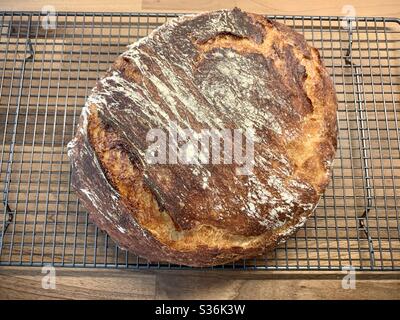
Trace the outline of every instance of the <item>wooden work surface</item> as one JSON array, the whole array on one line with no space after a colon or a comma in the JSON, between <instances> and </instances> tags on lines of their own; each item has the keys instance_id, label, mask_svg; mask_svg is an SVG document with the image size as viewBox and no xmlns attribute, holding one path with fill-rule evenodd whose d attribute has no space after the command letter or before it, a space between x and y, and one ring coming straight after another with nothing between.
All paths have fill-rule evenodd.
<instances>
[{"instance_id":1,"label":"wooden work surface","mask_svg":"<svg viewBox=\"0 0 400 320\"><path fill-rule=\"evenodd\" d=\"M42 277L41 268L20 268L2 267L0 271L0 299L46 299L50 298L59 299L229 299L330 299L400 299L400 281L398 273L389 272L381 273L363 272L356 275L356 289L342 289L343 273L327 272L280 272L268 271L249 272L237 271L233 272L201 271L145 271L86 269L56 269L56 289L42 289Z\"/></svg>"},{"instance_id":2,"label":"wooden work surface","mask_svg":"<svg viewBox=\"0 0 400 320\"><path fill-rule=\"evenodd\" d=\"M248 271L233 272L203 271L162 271L102 269L78 269L60 268L56 269L57 281L55 290L46 290L41 288L42 277L41 268L27 267L0 267L0 299L45 299L49 298L64 299L109 299L113 298L150 299L309 299L317 298L332 299L400 299L400 274L395 272L357 272L356 290L343 290L341 281L344 275L340 272L326 272L312 271L308 272ZM176 0L108 1L101 0L93 1L60 1L52 0L52 5L59 11L98 11L131 12L135 11L152 12L185 12L202 11L237 6L248 11L272 14L301 15L343 15L342 7L349 1L265 1L261 0L245 1L240 0L232 1L224 0L180 1ZM350 3L355 7L358 16L400 16L400 4L398 0L388 1L355 0ZM40 10L44 5L48 5L49 1L8 1L0 0L0 10Z\"/></svg>"},{"instance_id":3,"label":"wooden work surface","mask_svg":"<svg viewBox=\"0 0 400 320\"><path fill-rule=\"evenodd\" d=\"M225 8L239 7L244 10L257 13L289 15L345 15L341 8L346 5L352 5L356 10L357 16L377 16L396 17L400 16L400 5L398 0L386 0L382 1L372 0L334 0L330 1L312 0L293 1L287 0L278 1L258 0L198 0L194 1L178 0L132 0L128 1L120 0L109 1L107 0L85 1L77 0L63 1L55 0L51 1L43 0L30 1L22 0L0 0L0 10L16 10L25 11L41 10L43 6L51 4L55 7L57 11L67 11L132 12L138 11L149 12L189 12L213 10Z\"/></svg>"}]
</instances>

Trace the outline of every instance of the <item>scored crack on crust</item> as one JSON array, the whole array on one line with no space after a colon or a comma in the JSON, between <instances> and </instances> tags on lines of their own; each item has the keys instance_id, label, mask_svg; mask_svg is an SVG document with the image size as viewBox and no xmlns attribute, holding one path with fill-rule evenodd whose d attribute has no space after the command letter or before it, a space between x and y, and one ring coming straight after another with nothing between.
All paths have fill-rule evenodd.
<instances>
[{"instance_id":1,"label":"scored crack on crust","mask_svg":"<svg viewBox=\"0 0 400 320\"><path fill-rule=\"evenodd\" d=\"M209 266L258 255L274 248L301 227L312 213L328 183L337 140L336 113L337 103L333 85L322 63L317 50L307 45L303 36L284 25L261 16L234 9L186 16L171 20L134 44L119 57L93 90L82 112L76 135L67 148L72 165L72 185L93 221L123 247L153 261L165 261L194 266ZM257 139L254 148L255 163L252 176L235 176L236 165L148 165L144 159L147 131L152 128L169 129L171 122L196 131L206 128L254 128Z\"/></svg>"}]
</instances>

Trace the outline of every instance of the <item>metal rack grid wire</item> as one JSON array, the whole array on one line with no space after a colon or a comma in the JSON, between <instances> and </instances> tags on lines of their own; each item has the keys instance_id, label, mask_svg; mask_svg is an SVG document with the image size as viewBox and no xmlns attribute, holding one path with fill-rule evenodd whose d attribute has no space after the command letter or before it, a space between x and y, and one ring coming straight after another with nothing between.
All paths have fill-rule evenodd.
<instances>
[{"instance_id":1,"label":"metal rack grid wire","mask_svg":"<svg viewBox=\"0 0 400 320\"><path fill-rule=\"evenodd\" d=\"M124 51L127 46L177 14L111 13L56 13L54 28L49 26L49 17L37 12L1 12L0 17L0 136L2 140L0 162L3 199L0 210L0 265L35 265L52 264L56 266L144 268L185 268L161 262L150 262L120 249L110 238L88 222L88 216L70 188L70 168L65 146L74 134L78 117L88 92L118 54ZM399 109L400 23L398 19L384 18L359 18L348 20L337 17L274 16L272 18L287 24L303 34L312 45L319 49L335 83L339 101L338 121L339 125L339 143L331 181L314 215L301 230L286 243L265 256L218 267L222 269L284 269L337 270L349 266L362 270L400 270L399 214L400 166Z\"/></svg>"}]
</instances>

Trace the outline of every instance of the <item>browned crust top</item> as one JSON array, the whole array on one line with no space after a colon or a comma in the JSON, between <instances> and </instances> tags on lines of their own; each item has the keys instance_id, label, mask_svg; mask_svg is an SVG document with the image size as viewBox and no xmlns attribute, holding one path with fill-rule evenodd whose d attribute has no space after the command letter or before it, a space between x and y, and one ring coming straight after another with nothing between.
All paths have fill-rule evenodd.
<instances>
[{"instance_id":1,"label":"browned crust top","mask_svg":"<svg viewBox=\"0 0 400 320\"><path fill-rule=\"evenodd\" d=\"M328 182L331 165L336 147L336 112L337 104L333 85L322 63L317 50L307 45L303 37L286 26L257 15L235 9L214 12L181 18L168 23L134 45L118 58L107 74L98 84L88 101L75 142L71 144L69 154L75 168L79 160L78 143L82 144L96 156L98 162L93 164L93 170L104 172L108 187L115 191L131 216L137 224L136 228L146 231L153 241L165 248L154 254L157 258L194 265L214 264L262 252L293 232L314 209ZM256 131L257 141L254 147L255 163L252 175L240 176L235 175L237 165L148 165L143 156L146 149L146 134L150 128L167 128L171 122L198 132L205 128L242 128L249 125ZM91 172L75 174L75 186L81 198L92 197L98 191L88 188ZM151 249L135 241L123 245L148 257ZM91 205L93 220L100 220L101 208ZM117 240L128 239L126 228L123 232L115 231L115 224L113 232ZM98 222L108 233L112 229L111 224ZM196 262L195 253L203 252L203 257ZM178 258L178 252L184 252L186 256ZM166 255L165 247L172 251ZM204 188L204 177L208 182Z\"/></svg>"}]
</instances>

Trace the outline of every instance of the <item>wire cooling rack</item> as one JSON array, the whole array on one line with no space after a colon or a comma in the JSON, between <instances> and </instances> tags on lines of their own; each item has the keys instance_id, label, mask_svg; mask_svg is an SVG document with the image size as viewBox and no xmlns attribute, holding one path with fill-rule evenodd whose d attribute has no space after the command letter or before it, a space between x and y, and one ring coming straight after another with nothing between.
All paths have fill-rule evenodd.
<instances>
[{"instance_id":1,"label":"wire cooling rack","mask_svg":"<svg viewBox=\"0 0 400 320\"><path fill-rule=\"evenodd\" d=\"M0 135L2 142L0 159L3 196L0 215L0 265L35 265L52 264L56 266L147 268L182 268L168 263L147 261L121 249L105 234L88 221L88 215L80 204L70 186L70 167L66 152L66 145L74 135L78 118L88 92L118 54L125 50L125 46L148 34L152 30L177 14L57 13L53 19L36 12L1 12L0 17L1 36L0 43ZM337 270L349 266L362 270L400 270L400 243L399 216L400 198L399 111L400 19L382 18L358 18L354 20L331 17L272 16L302 33L312 45L319 49L335 83L339 101L339 143L331 182L314 215L301 230L286 243L264 257L252 259L218 267L225 269L312 269Z\"/></svg>"}]
</instances>

